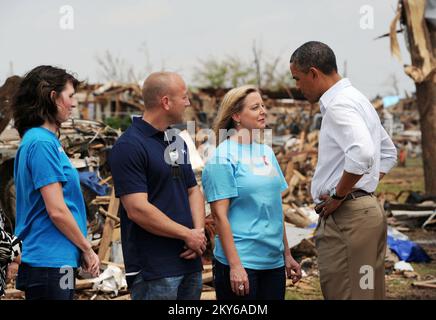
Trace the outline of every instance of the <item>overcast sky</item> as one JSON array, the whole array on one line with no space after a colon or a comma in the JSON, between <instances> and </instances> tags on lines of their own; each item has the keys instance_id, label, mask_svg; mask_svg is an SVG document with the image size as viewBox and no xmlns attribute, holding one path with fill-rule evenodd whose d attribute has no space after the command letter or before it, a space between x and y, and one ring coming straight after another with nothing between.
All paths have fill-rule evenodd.
<instances>
[{"instance_id":1,"label":"overcast sky","mask_svg":"<svg viewBox=\"0 0 436 320\"><path fill-rule=\"evenodd\" d=\"M336 53L339 71L343 72L345 59L347 63L347 75L355 86L371 98L378 94L385 95L393 93L392 76L396 77L401 94L414 91L414 84L403 72L401 64L391 56L388 38L373 40L378 36L389 31L389 25L394 16L397 0L268 0L151 0L147 1L83 0L60 1L52 0L18 0L14 1L0 0L0 84L12 73L21 75L35 66L42 64L49 64L61 66L76 73L80 79L92 82L101 81L96 60L97 55L102 56L106 50L123 59L137 71L146 70L145 47L148 53L149 63L155 70L165 69L180 72L191 85L193 72L199 60L214 57L219 59L229 55L236 55L248 61L253 60L252 45L254 40L263 49L265 58L272 59L280 55L283 69L288 68L290 53L306 41L317 40L327 43ZM67 23L65 12L60 12L60 7L70 5L74 11L74 30L62 29L59 22ZM403 35L399 36L404 63L410 63L409 53L405 50ZM373 26L369 25L371 12L361 6L370 6L373 11Z\"/></svg>"}]
</instances>

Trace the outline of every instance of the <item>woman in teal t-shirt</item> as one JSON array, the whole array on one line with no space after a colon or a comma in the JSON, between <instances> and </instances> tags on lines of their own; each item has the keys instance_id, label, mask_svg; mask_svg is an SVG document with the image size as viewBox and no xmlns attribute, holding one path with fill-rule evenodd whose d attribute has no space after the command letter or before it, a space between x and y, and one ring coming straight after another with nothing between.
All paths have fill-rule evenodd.
<instances>
[{"instance_id":1,"label":"woman in teal t-shirt","mask_svg":"<svg viewBox=\"0 0 436 320\"><path fill-rule=\"evenodd\" d=\"M217 299L284 299L285 293L286 274L296 282L301 278L301 268L291 255L284 230L284 224L281 198L281 193L287 189L287 185L273 151L267 144L259 142L264 133L266 118L266 109L259 91L254 86L244 86L230 90L222 101L214 130L218 146L206 165L202 177L204 191L211 208L217 229L214 253L214 276Z\"/></svg>"},{"instance_id":2,"label":"woman in teal t-shirt","mask_svg":"<svg viewBox=\"0 0 436 320\"><path fill-rule=\"evenodd\" d=\"M49 66L39 66L27 73L18 87L13 104L14 123L22 139L14 163L14 175L16 190L16 223L15 234L23 241L22 255L16 285L18 289L25 291L26 299L63 300L74 299L74 274L81 261L84 268L95 276L99 274L99 260L86 237L86 213L77 170L72 166L59 141L57 135L61 123L69 119L76 102L74 96L75 90L79 82L64 70Z\"/></svg>"}]
</instances>

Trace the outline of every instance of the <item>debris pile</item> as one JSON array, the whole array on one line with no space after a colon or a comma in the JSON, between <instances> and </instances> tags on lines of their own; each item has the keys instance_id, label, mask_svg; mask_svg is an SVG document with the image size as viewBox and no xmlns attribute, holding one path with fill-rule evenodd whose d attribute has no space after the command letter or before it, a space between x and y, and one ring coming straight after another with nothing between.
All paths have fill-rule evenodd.
<instances>
[{"instance_id":1,"label":"debris pile","mask_svg":"<svg viewBox=\"0 0 436 320\"><path fill-rule=\"evenodd\" d=\"M126 286L121 248L120 219L118 215L119 199L115 198L110 173L107 164L107 152L121 133L99 122L88 120L74 120L62 124L60 139L67 154L76 168L82 173L81 179L88 211L88 234L94 250L98 253L104 271L99 278L90 278L88 274L80 273L76 284L78 299L108 299L121 300L130 299ZM318 142L321 119L318 105L290 99L266 99L268 107L268 122L273 132L272 146L289 187L283 195L282 200L288 240L293 256L300 262L303 270L303 279L295 285L288 279L286 284L289 291L307 290L315 293L320 288L314 288L311 279L318 277L316 250L313 237L318 215L314 212L310 186L317 162ZM138 86L110 83L100 86L85 86L78 96L81 105L79 117L93 119L102 119L114 115L120 116L142 111L141 93ZM431 228L436 225L436 197L404 190L398 194L381 193L378 198L385 207L392 235L418 227ZM405 99L382 114L387 119L391 119L395 142L400 149L404 143L411 154L419 155L420 136L414 99ZM435 279L421 279L406 258L402 257L392 243L387 250L385 265L388 274L416 280L413 285L417 287L436 288ZM215 299L211 261L216 230L209 206L206 204L206 233L208 240L207 250L203 257L204 266L202 299ZM192 101L193 107L187 118L209 127L215 118L220 98L201 91L193 95ZM11 170L5 164L13 160L19 141L18 133L9 125L0 135L0 173L2 177L7 176L1 170ZM203 138L193 141L185 131L184 138L187 142L191 157L195 157L194 166L197 180L201 185L201 173L205 161L200 150L205 147ZM2 207L12 212L13 206L6 198L16 199L10 195L2 199ZM20 298L23 294L10 287L7 291L8 298ZM9 190L5 184L1 190ZM400 202L407 195L407 201ZM399 240L410 241L404 238Z\"/></svg>"}]
</instances>

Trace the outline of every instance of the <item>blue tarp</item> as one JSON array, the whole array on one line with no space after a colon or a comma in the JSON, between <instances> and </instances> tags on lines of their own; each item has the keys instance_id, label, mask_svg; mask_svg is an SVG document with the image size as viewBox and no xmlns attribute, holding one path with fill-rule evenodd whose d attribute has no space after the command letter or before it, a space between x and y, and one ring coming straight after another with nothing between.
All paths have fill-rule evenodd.
<instances>
[{"instance_id":1,"label":"blue tarp","mask_svg":"<svg viewBox=\"0 0 436 320\"><path fill-rule=\"evenodd\" d=\"M400 101L400 97L396 96L386 96L382 98L383 102L383 106L386 108L387 108L396 104Z\"/></svg>"},{"instance_id":2,"label":"blue tarp","mask_svg":"<svg viewBox=\"0 0 436 320\"><path fill-rule=\"evenodd\" d=\"M388 231L387 242L388 246L402 261L411 262L429 262L431 259L421 247L417 244L409 240L407 236L390 227L389 226Z\"/></svg>"},{"instance_id":3,"label":"blue tarp","mask_svg":"<svg viewBox=\"0 0 436 320\"><path fill-rule=\"evenodd\" d=\"M106 185L101 185L99 184L100 180L96 173L94 172L79 172L80 182L96 193L97 195L102 196L106 195L108 190L108 186Z\"/></svg>"}]
</instances>

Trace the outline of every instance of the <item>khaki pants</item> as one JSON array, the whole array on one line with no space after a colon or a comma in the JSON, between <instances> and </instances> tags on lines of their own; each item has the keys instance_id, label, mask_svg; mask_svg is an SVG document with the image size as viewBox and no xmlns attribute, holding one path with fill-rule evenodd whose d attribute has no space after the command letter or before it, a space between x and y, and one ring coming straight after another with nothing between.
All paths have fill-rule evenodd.
<instances>
[{"instance_id":1,"label":"khaki pants","mask_svg":"<svg viewBox=\"0 0 436 320\"><path fill-rule=\"evenodd\" d=\"M385 256L387 233L387 226L386 217L375 196L365 196L343 202L337 210L326 219L320 219L315 234L315 241L318 252L318 260L322 293L325 299L385 299L384 260Z\"/></svg>"}]
</instances>

